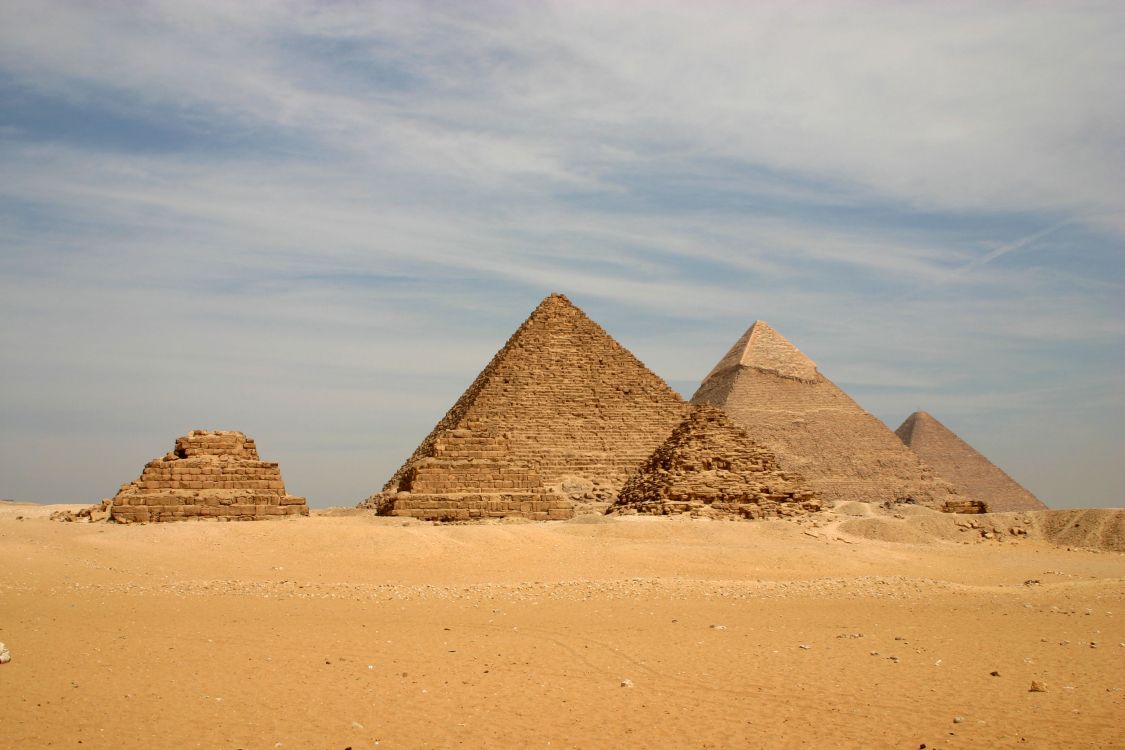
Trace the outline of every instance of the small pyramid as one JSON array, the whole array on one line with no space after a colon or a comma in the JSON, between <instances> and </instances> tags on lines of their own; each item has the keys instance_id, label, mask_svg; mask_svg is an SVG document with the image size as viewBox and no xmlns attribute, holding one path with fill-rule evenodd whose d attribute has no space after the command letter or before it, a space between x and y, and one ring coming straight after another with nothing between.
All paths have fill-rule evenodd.
<instances>
[{"instance_id":1,"label":"small pyramid","mask_svg":"<svg viewBox=\"0 0 1125 750\"><path fill-rule=\"evenodd\" d=\"M256 520L295 515L309 515L305 498L287 495L277 463L261 461L254 440L237 431L208 431L196 430L176 440L173 451L146 464L139 479L123 486L111 501L111 516L118 522L172 521L193 519Z\"/></svg>"},{"instance_id":2,"label":"small pyramid","mask_svg":"<svg viewBox=\"0 0 1125 750\"><path fill-rule=\"evenodd\" d=\"M752 441L724 412L712 405L696 406L625 484L613 509L665 515L679 513L717 517L767 518L799 515L821 509L816 494L808 488L802 477L782 471L773 453Z\"/></svg>"},{"instance_id":3,"label":"small pyramid","mask_svg":"<svg viewBox=\"0 0 1125 750\"><path fill-rule=\"evenodd\" d=\"M382 513L440 520L462 520L517 516L540 520L569 518L577 509L598 510L606 507L631 471L668 435L689 408L682 398L561 294L552 294L542 301L381 491L360 504Z\"/></svg>"},{"instance_id":4,"label":"small pyramid","mask_svg":"<svg viewBox=\"0 0 1125 750\"><path fill-rule=\"evenodd\" d=\"M997 512L1046 509L1046 505L935 418L922 410L910 415L896 431L903 443L916 453L942 477L952 483L963 494L984 504L989 512Z\"/></svg>"},{"instance_id":5,"label":"small pyramid","mask_svg":"<svg viewBox=\"0 0 1125 750\"><path fill-rule=\"evenodd\" d=\"M824 501L913 502L941 509L959 507L964 501L951 484L939 478L880 421L868 413L816 369L815 363L770 326L757 320L703 381L691 401L695 404L712 404L724 410L754 441L772 451L786 470L801 474Z\"/></svg>"}]
</instances>

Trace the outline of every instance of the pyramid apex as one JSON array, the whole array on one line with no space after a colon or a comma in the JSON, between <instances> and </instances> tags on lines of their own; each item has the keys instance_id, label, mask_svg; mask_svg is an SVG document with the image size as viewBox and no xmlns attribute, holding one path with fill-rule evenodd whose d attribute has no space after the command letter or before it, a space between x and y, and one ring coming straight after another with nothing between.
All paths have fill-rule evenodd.
<instances>
[{"instance_id":1,"label":"pyramid apex","mask_svg":"<svg viewBox=\"0 0 1125 750\"><path fill-rule=\"evenodd\" d=\"M542 299L533 312L554 309L569 309L582 312L566 295L556 292L552 292Z\"/></svg>"},{"instance_id":2,"label":"pyramid apex","mask_svg":"<svg viewBox=\"0 0 1125 750\"><path fill-rule=\"evenodd\" d=\"M763 320L756 320L721 360L716 365L702 382L706 382L717 375L737 366L750 367L787 377L807 381L815 381L819 376L815 363L784 337Z\"/></svg>"},{"instance_id":3,"label":"pyramid apex","mask_svg":"<svg viewBox=\"0 0 1125 750\"><path fill-rule=\"evenodd\" d=\"M920 424L931 425L935 425L944 430L949 430L935 418L926 411L918 410L909 415L895 431L895 433L905 445L910 446L913 440L914 429Z\"/></svg>"}]
</instances>

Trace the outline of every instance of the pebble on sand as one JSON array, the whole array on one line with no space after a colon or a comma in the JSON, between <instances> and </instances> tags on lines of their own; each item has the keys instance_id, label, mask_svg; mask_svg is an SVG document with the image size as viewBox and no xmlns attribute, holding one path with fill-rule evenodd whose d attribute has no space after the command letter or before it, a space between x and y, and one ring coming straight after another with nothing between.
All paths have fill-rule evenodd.
<instances>
[{"instance_id":1,"label":"pebble on sand","mask_svg":"<svg viewBox=\"0 0 1125 750\"><path fill-rule=\"evenodd\" d=\"M11 661L11 655L10 651L6 645L2 642L0 642L0 664L7 663Z\"/></svg>"},{"instance_id":2,"label":"pebble on sand","mask_svg":"<svg viewBox=\"0 0 1125 750\"><path fill-rule=\"evenodd\" d=\"M1033 680L1029 688L1029 692L1047 692L1047 688L1045 683L1038 681Z\"/></svg>"}]
</instances>

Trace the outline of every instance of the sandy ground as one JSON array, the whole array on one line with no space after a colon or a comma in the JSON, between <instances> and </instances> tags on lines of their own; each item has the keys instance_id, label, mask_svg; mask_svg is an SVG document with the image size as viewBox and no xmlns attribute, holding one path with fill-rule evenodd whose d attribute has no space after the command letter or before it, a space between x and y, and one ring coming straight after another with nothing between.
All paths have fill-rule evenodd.
<instances>
[{"instance_id":1,"label":"sandy ground","mask_svg":"<svg viewBox=\"0 0 1125 750\"><path fill-rule=\"evenodd\" d=\"M880 518L865 506L849 507L814 524L717 522L638 518L508 525L434 526L349 514L255 523L191 523L125 526L47 521L51 507L0 503L0 639L11 648L12 662L0 666L0 746L7 748L507 748L771 748L811 746L837 748L1125 748L1125 554L1053 546L1032 534L989 539L947 517ZM1047 692L1028 692L1033 679L1046 684Z\"/></svg>"}]
</instances>

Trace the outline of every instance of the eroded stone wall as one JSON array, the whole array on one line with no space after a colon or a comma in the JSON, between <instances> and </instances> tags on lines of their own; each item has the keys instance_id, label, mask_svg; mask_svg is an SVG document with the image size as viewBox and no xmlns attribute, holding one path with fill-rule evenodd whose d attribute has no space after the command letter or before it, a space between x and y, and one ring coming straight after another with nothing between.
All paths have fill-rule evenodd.
<instances>
[{"instance_id":1,"label":"eroded stone wall","mask_svg":"<svg viewBox=\"0 0 1125 750\"><path fill-rule=\"evenodd\" d=\"M176 440L174 451L147 463L138 479L122 487L112 500L112 518L119 522L171 521L193 519L254 520L295 515L309 515L305 498L287 495L277 463L260 460L254 440L237 431L195 431Z\"/></svg>"},{"instance_id":2,"label":"eroded stone wall","mask_svg":"<svg viewBox=\"0 0 1125 750\"><path fill-rule=\"evenodd\" d=\"M752 441L724 412L713 406L697 406L625 484L612 511L658 514L688 513L699 516L749 518L789 517L817 511L821 506L816 495L799 475L783 471L771 451Z\"/></svg>"}]
</instances>

